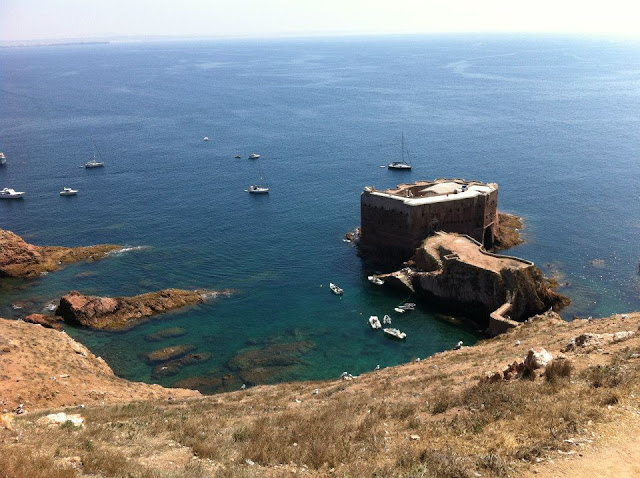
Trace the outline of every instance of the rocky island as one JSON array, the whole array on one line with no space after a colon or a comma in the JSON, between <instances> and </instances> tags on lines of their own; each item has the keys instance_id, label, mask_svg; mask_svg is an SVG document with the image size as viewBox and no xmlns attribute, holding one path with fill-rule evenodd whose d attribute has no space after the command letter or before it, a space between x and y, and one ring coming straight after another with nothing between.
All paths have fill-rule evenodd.
<instances>
[{"instance_id":1,"label":"rocky island","mask_svg":"<svg viewBox=\"0 0 640 478\"><path fill-rule=\"evenodd\" d=\"M65 265L73 262L98 260L104 258L108 253L118 250L122 246L114 245L100 245L80 247L44 246L37 246L26 242L20 237L11 231L0 229L0 278L7 277L27 278L36 277L42 273L54 271Z\"/></svg>"}]
</instances>

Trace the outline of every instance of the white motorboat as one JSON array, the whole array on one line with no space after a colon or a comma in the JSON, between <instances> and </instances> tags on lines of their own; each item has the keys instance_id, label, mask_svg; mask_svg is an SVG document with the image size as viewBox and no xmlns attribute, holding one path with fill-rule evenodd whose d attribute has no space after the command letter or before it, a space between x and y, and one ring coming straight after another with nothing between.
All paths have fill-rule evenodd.
<instances>
[{"instance_id":1,"label":"white motorboat","mask_svg":"<svg viewBox=\"0 0 640 478\"><path fill-rule=\"evenodd\" d=\"M64 186L63 191L60 192L60 196L72 196L77 194L79 190L75 190L71 188L65 187Z\"/></svg>"},{"instance_id":2,"label":"white motorboat","mask_svg":"<svg viewBox=\"0 0 640 478\"><path fill-rule=\"evenodd\" d=\"M379 285L380 286L384 284L384 280L374 276L368 276L368 280L375 285Z\"/></svg>"},{"instance_id":3,"label":"white motorboat","mask_svg":"<svg viewBox=\"0 0 640 478\"><path fill-rule=\"evenodd\" d=\"M395 310L394 311L398 313L404 313L405 311L406 310L401 308L397 307L393 309Z\"/></svg>"},{"instance_id":4,"label":"white motorboat","mask_svg":"<svg viewBox=\"0 0 640 478\"><path fill-rule=\"evenodd\" d=\"M406 339L407 334L403 332L396 328L384 328L383 331L386 335L390 337L395 339L402 340Z\"/></svg>"},{"instance_id":5,"label":"white motorboat","mask_svg":"<svg viewBox=\"0 0 640 478\"><path fill-rule=\"evenodd\" d=\"M329 286L332 292L337 295L341 295L345 292L340 287L333 283L330 283Z\"/></svg>"},{"instance_id":6,"label":"white motorboat","mask_svg":"<svg viewBox=\"0 0 640 478\"><path fill-rule=\"evenodd\" d=\"M415 309L416 305L415 303L406 303L401 305L400 306L399 304L398 309L402 309L404 311L411 311Z\"/></svg>"},{"instance_id":7,"label":"white motorboat","mask_svg":"<svg viewBox=\"0 0 640 478\"><path fill-rule=\"evenodd\" d=\"M260 158L260 155L256 153L251 153L250 155L249 153L248 159L256 159Z\"/></svg>"},{"instance_id":8,"label":"white motorboat","mask_svg":"<svg viewBox=\"0 0 640 478\"><path fill-rule=\"evenodd\" d=\"M208 136L204 136L203 141L207 142L211 140L210 139Z\"/></svg>"},{"instance_id":9,"label":"white motorboat","mask_svg":"<svg viewBox=\"0 0 640 478\"><path fill-rule=\"evenodd\" d=\"M2 152L0 152L0 165L4 165L7 162L5 154Z\"/></svg>"},{"instance_id":10,"label":"white motorboat","mask_svg":"<svg viewBox=\"0 0 640 478\"><path fill-rule=\"evenodd\" d=\"M376 330L382 328L382 326L378 317L374 315L373 315L369 317L368 321L372 329Z\"/></svg>"},{"instance_id":11,"label":"white motorboat","mask_svg":"<svg viewBox=\"0 0 640 478\"><path fill-rule=\"evenodd\" d=\"M411 170L412 166L409 162L409 152L405 150L404 142L404 133L402 133L401 150L401 160L392 162L388 166L389 169L404 170ZM407 155L407 161L405 161L405 151Z\"/></svg>"},{"instance_id":12,"label":"white motorboat","mask_svg":"<svg viewBox=\"0 0 640 478\"><path fill-rule=\"evenodd\" d=\"M0 191L0 198L3 199L19 199L23 197L25 193L26 192L20 192L10 188L5 188Z\"/></svg>"},{"instance_id":13,"label":"white motorboat","mask_svg":"<svg viewBox=\"0 0 640 478\"><path fill-rule=\"evenodd\" d=\"M391 319L389 315L384 315L383 320L383 324L388 325L392 324L391 323Z\"/></svg>"},{"instance_id":14,"label":"white motorboat","mask_svg":"<svg viewBox=\"0 0 640 478\"><path fill-rule=\"evenodd\" d=\"M233 157L236 159L241 159L241 155L238 154Z\"/></svg>"},{"instance_id":15,"label":"white motorboat","mask_svg":"<svg viewBox=\"0 0 640 478\"><path fill-rule=\"evenodd\" d=\"M269 193L269 188L265 186L255 185L250 185L248 190L247 191L251 194L265 194Z\"/></svg>"}]
</instances>

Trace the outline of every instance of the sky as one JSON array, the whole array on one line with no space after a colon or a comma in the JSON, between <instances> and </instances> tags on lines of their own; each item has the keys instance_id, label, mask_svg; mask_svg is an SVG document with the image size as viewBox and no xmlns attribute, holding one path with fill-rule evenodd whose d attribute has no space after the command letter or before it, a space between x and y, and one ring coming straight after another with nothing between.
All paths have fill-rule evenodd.
<instances>
[{"instance_id":1,"label":"sky","mask_svg":"<svg viewBox=\"0 0 640 478\"><path fill-rule=\"evenodd\" d=\"M263 37L362 34L421 34L451 32L515 32L597 34L624 36L640 36L640 2L635 0L345 0L0 0L0 42L67 39L99 39L123 37L195 37L200 36Z\"/></svg>"}]
</instances>

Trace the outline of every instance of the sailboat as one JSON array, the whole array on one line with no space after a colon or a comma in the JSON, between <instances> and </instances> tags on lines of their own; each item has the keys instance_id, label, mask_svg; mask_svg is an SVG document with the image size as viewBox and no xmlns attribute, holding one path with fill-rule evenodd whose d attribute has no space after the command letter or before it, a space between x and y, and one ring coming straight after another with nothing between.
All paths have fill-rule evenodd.
<instances>
[{"instance_id":1,"label":"sailboat","mask_svg":"<svg viewBox=\"0 0 640 478\"><path fill-rule=\"evenodd\" d=\"M105 162L101 162L97 160L99 156L97 152L97 148L94 141L93 146L93 159L86 163L85 163L84 167L86 168L90 168L103 167Z\"/></svg>"},{"instance_id":2,"label":"sailboat","mask_svg":"<svg viewBox=\"0 0 640 478\"><path fill-rule=\"evenodd\" d=\"M401 160L392 162L388 166L389 169L406 170L411 170L412 166L408 163L409 157L409 153L410 152L406 151L407 155L407 163L404 159L405 155L404 136L404 132L402 132L401 153Z\"/></svg>"},{"instance_id":3,"label":"sailboat","mask_svg":"<svg viewBox=\"0 0 640 478\"><path fill-rule=\"evenodd\" d=\"M269 192L269 188L264 184L264 180L262 171L259 163L258 162L258 166L260 174L260 181L258 184L254 185L250 185L247 191L251 194L268 194Z\"/></svg>"}]
</instances>

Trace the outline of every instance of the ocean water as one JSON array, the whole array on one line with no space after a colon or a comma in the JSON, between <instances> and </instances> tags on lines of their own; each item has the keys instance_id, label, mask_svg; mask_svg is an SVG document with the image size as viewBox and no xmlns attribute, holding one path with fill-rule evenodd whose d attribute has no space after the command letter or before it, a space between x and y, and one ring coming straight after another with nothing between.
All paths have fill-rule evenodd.
<instances>
[{"instance_id":1,"label":"ocean water","mask_svg":"<svg viewBox=\"0 0 640 478\"><path fill-rule=\"evenodd\" d=\"M18 317L10 304L23 299L42 306L74 288L88 294L129 295L165 288L235 289L233 296L162 316L125 333L106 333L67 328L68 332L105 359L121 377L167 384L192 376L219 377L228 372L227 362L235 355L265 343L310 340L315 347L300 357L300 363L264 380L298 380L337 377L343 370L356 374L426 356L482 337L475 329L444 320L428 302L412 313L394 317L394 324L409 334L406 343L394 342L367 328L366 317L388 313L407 297L367 283L368 270L342 235L359 224L359 194L364 186L389 187L401 182L440 177L461 177L500 183L499 208L525 217L527 243L510 251L537 263L546 274L558 276L573 303L564 315L598 316L640 309L640 43L588 38L468 35L448 36L176 42L1 49L0 56L0 147L9 161L0 171L0 185L28 192L24 201L0 201L0 225L37 244L82 245L113 242L134 248L96 263L76 264L33 281L5 281L0 292L0 316ZM186 367L176 376L153 380L140 354L175 343L189 343L212 354L210 361ZM404 132L414 169L406 173L378 168L400 156L400 133ZM262 154L259 164L272 193L256 198L243 191L259 178L258 162L246 159L250 151ZM143 336L170 325L187 328L187 336L150 344ZM78 167L91 158L93 141L107 166L88 171ZM66 185L81 190L77 197L61 198L57 193ZM346 289L342 299L328 292L330 280Z\"/></svg>"}]
</instances>

